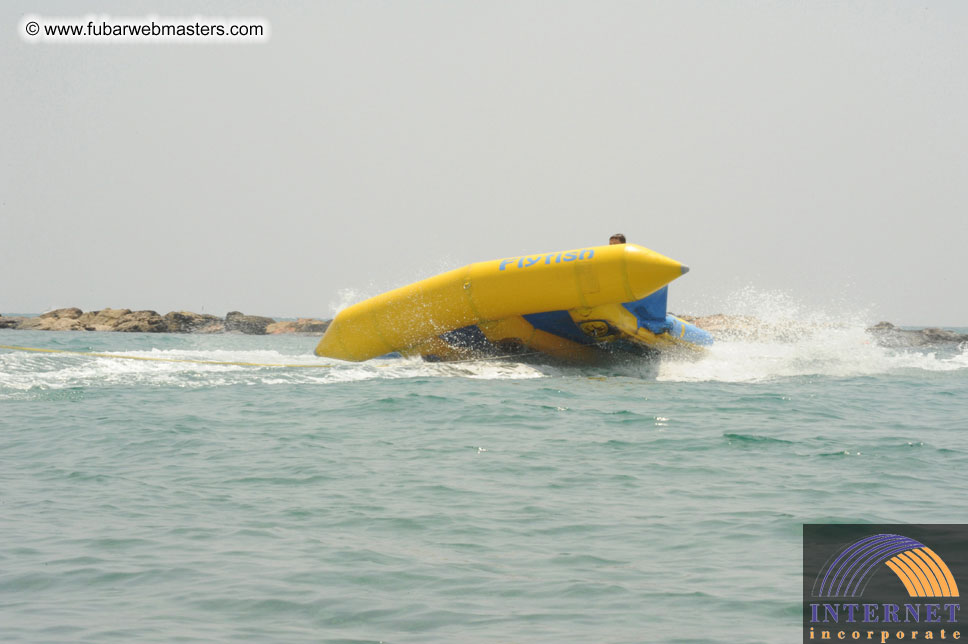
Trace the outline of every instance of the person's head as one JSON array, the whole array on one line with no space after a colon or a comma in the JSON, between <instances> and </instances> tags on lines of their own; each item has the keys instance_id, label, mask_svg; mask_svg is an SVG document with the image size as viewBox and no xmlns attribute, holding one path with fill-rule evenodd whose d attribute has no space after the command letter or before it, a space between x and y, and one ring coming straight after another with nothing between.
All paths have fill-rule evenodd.
<instances>
[{"instance_id":1,"label":"person's head","mask_svg":"<svg viewBox=\"0 0 968 644\"><path fill-rule=\"evenodd\" d=\"M620 244L625 244L626 240L625 235L621 233L616 233L611 236L609 240L609 245Z\"/></svg>"}]
</instances>

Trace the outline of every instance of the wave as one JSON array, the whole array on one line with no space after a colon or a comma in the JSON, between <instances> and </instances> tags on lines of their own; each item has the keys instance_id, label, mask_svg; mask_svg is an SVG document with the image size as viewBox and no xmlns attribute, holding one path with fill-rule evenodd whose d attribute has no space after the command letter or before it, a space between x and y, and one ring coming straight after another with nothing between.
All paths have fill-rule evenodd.
<instances>
[{"instance_id":1,"label":"wave","mask_svg":"<svg viewBox=\"0 0 968 644\"><path fill-rule=\"evenodd\" d=\"M0 397L9 397L19 392L110 386L148 386L192 388L239 385L282 385L347 383L381 379L452 378L491 380L513 380L555 377L594 378L620 377L671 382L760 382L800 376L852 377L911 372L942 372L968 369L968 345L946 353L913 349L893 349L879 346L863 326L812 331L795 338L750 340L721 340L711 347L705 357L693 361L664 359L660 364L626 365L600 369L553 367L509 361L483 360L453 363L429 363L416 359L392 359L353 363L323 360L311 355L291 355L272 350L152 350L113 352L117 355L151 358L147 361L69 354L0 353ZM155 360L172 360L288 364L284 367L265 367L197 362L167 362Z\"/></svg>"},{"instance_id":2,"label":"wave","mask_svg":"<svg viewBox=\"0 0 968 644\"><path fill-rule=\"evenodd\" d=\"M364 363L351 363L322 360L313 355L291 355L272 350L153 350L102 352L97 356L68 353L32 353L20 352L0 353L0 397L9 397L17 392L124 385L179 387L192 388L233 385L320 384L355 382L376 379L433 378L508 379L540 378L546 375L535 366L511 362L477 361L462 363L427 363L417 359L372 360ZM286 366L253 366L228 363L286 364Z\"/></svg>"},{"instance_id":3,"label":"wave","mask_svg":"<svg viewBox=\"0 0 968 644\"><path fill-rule=\"evenodd\" d=\"M660 367L658 381L697 381L752 382L802 376L852 377L902 373L908 371L945 372L968 368L968 343L946 347L888 347L878 343L878 338L869 332L870 322L865 311L851 311L839 308L835 313L803 306L787 293L763 291L748 287L727 298L726 314L745 317L747 325L724 330L716 335L716 342L702 359L694 362L664 361Z\"/></svg>"}]
</instances>

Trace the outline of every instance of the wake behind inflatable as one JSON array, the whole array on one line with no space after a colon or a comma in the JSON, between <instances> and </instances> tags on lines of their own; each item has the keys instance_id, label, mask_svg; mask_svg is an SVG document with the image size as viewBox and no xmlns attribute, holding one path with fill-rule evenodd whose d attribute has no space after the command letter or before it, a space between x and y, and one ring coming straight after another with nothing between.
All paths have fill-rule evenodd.
<instances>
[{"instance_id":1,"label":"wake behind inflatable","mask_svg":"<svg viewBox=\"0 0 968 644\"><path fill-rule=\"evenodd\" d=\"M539 352L566 362L591 363L614 354L650 355L658 351L683 350L696 353L713 340L709 334L666 313L667 284L688 271L688 267L648 249L634 244L618 244L475 263L405 286L348 307L336 316L315 349L316 355L350 361L361 361L394 352L434 360L449 360L515 353Z\"/></svg>"}]
</instances>

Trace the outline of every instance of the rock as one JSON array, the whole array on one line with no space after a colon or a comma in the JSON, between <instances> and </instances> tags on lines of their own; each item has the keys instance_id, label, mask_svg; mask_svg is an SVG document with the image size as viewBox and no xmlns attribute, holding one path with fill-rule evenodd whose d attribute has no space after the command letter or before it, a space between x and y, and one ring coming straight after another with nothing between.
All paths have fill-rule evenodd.
<instances>
[{"instance_id":1,"label":"rock","mask_svg":"<svg viewBox=\"0 0 968 644\"><path fill-rule=\"evenodd\" d=\"M324 333L331 324L332 320L322 320L310 318L299 318L297 321L297 327L299 328L299 332L312 333Z\"/></svg>"},{"instance_id":2,"label":"rock","mask_svg":"<svg viewBox=\"0 0 968 644\"><path fill-rule=\"evenodd\" d=\"M17 320L17 324L0 325L0 328L17 328L23 330L83 330L84 326L78 321L83 312L77 308L64 308L47 312L32 318L11 318L11 320Z\"/></svg>"},{"instance_id":3,"label":"rock","mask_svg":"<svg viewBox=\"0 0 968 644\"><path fill-rule=\"evenodd\" d=\"M84 326L75 318L63 317L54 319L53 321L46 330L55 331L81 331L85 330Z\"/></svg>"},{"instance_id":4,"label":"rock","mask_svg":"<svg viewBox=\"0 0 968 644\"><path fill-rule=\"evenodd\" d=\"M32 318L25 318L21 324L17 328L21 330L50 330L57 318L48 318L34 317Z\"/></svg>"},{"instance_id":5,"label":"rock","mask_svg":"<svg viewBox=\"0 0 968 644\"><path fill-rule=\"evenodd\" d=\"M21 317L6 317L0 316L0 329L7 328L11 328L15 329L20 328L21 324L29 318Z\"/></svg>"},{"instance_id":6,"label":"rock","mask_svg":"<svg viewBox=\"0 0 968 644\"><path fill-rule=\"evenodd\" d=\"M968 342L968 334L961 334L938 328L928 328L916 330L910 330L902 329L888 322L880 322L867 330L880 345L888 347L910 347Z\"/></svg>"},{"instance_id":7,"label":"rock","mask_svg":"<svg viewBox=\"0 0 968 644\"><path fill-rule=\"evenodd\" d=\"M316 334L325 332L331 321L325 321L317 319L304 318L300 318L295 321L284 321L276 322L267 326L266 331L267 334L276 334L299 333Z\"/></svg>"},{"instance_id":8,"label":"rock","mask_svg":"<svg viewBox=\"0 0 968 644\"><path fill-rule=\"evenodd\" d=\"M84 313L81 309L74 307L66 308L58 309L44 313L39 316L41 318L58 318L77 319Z\"/></svg>"},{"instance_id":9,"label":"rock","mask_svg":"<svg viewBox=\"0 0 968 644\"><path fill-rule=\"evenodd\" d=\"M204 334L208 334L223 333L226 331L224 321L223 323L220 318L218 321L212 323L207 326L202 327L192 332L193 333Z\"/></svg>"},{"instance_id":10,"label":"rock","mask_svg":"<svg viewBox=\"0 0 968 644\"><path fill-rule=\"evenodd\" d=\"M168 313L164 316L164 320L167 326L168 332L175 333L204 333L219 332L224 330L224 324L221 318L213 315L201 314L185 311L173 311ZM212 330L217 328L217 332Z\"/></svg>"},{"instance_id":11,"label":"rock","mask_svg":"<svg viewBox=\"0 0 968 644\"><path fill-rule=\"evenodd\" d=\"M167 331L167 325L161 316L155 311L146 310L133 312L129 309L115 309L107 308L98 311L82 312L78 309L62 309L51 313L62 312L55 318L46 318L54 321L43 327L47 330L78 330L101 331L144 332L162 332Z\"/></svg>"},{"instance_id":12,"label":"rock","mask_svg":"<svg viewBox=\"0 0 968 644\"><path fill-rule=\"evenodd\" d=\"M113 330L120 332L143 332L154 333L167 331L168 327L163 318L155 311L147 310L131 312L119 318Z\"/></svg>"},{"instance_id":13,"label":"rock","mask_svg":"<svg viewBox=\"0 0 968 644\"><path fill-rule=\"evenodd\" d=\"M113 331L118 324L121 318L131 313L130 309L112 309L108 308L98 311L88 312L80 316L78 320L83 324L85 329L91 331Z\"/></svg>"},{"instance_id":14,"label":"rock","mask_svg":"<svg viewBox=\"0 0 968 644\"><path fill-rule=\"evenodd\" d=\"M227 313L225 321L225 330L231 332L233 331L248 334L265 335L267 326L276 322L271 318L260 316L246 315L237 311Z\"/></svg>"},{"instance_id":15,"label":"rock","mask_svg":"<svg viewBox=\"0 0 968 644\"><path fill-rule=\"evenodd\" d=\"M900 330L893 324L886 321L882 321L867 329L870 332L883 332L896 330Z\"/></svg>"},{"instance_id":16,"label":"rock","mask_svg":"<svg viewBox=\"0 0 968 644\"><path fill-rule=\"evenodd\" d=\"M93 330L93 322L98 313L97 311L92 311L90 312L85 312L78 318L78 322L87 330Z\"/></svg>"},{"instance_id":17,"label":"rock","mask_svg":"<svg viewBox=\"0 0 968 644\"><path fill-rule=\"evenodd\" d=\"M279 321L268 325L266 328L266 334L291 334L297 332L297 326L295 321Z\"/></svg>"},{"instance_id":18,"label":"rock","mask_svg":"<svg viewBox=\"0 0 968 644\"><path fill-rule=\"evenodd\" d=\"M116 320L131 313L131 309L116 309L106 308L96 312L97 318L105 320Z\"/></svg>"},{"instance_id":19,"label":"rock","mask_svg":"<svg viewBox=\"0 0 968 644\"><path fill-rule=\"evenodd\" d=\"M946 343L959 343L968 341L968 334L961 334L948 330L937 328L925 328L920 331L923 337L931 344Z\"/></svg>"}]
</instances>

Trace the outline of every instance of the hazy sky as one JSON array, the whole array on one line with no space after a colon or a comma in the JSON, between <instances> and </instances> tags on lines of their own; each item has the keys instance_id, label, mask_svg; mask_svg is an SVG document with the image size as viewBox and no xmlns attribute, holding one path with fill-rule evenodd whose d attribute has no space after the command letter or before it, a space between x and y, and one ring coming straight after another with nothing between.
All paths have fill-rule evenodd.
<instances>
[{"instance_id":1,"label":"hazy sky","mask_svg":"<svg viewBox=\"0 0 968 644\"><path fill-rule=\"evenodd\" d=\"M863 310L875 321L968 326L968 1L836 2L367 1L307 2L286 7L270 2L14 2L0 6L0 110L5 128L0 153L0 312L39 312L53 307L183 309L220 314L233 310L275 316L328 316L341 297L369 295L475 261L606 243L614 231L693 267L670 291L670 310L712 314L742 287L784 292L809 307ZM266 45L25 43L17 27L23 16L263 16L272 26Z\"/></svg>"}]
</instances>

